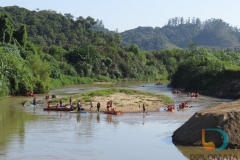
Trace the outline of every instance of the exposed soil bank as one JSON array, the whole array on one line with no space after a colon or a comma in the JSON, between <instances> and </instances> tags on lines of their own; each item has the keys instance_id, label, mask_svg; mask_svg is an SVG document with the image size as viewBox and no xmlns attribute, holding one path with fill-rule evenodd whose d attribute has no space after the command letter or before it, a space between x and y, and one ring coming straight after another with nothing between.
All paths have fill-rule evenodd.
<instances>
[{"instance_id":1,"label":"exposed soil bank","mask_svg":"<svg viewBox=\"0 0 240 160\"><path fill-rule=\"evenodd\" d=\"M186 145L191 146L203 146L202 141L202 129L211 128L217 128L223 130L228 134L229 138L229 142L226 148L233 149L240 149L240 137L239 133L240 129L240 100L229 103L225 102L219 105L206 109L197 112L184 124L173 133L172 140L174 144ZM218 147L222 146L223 142L223 137L221 133L216 131L205 131L205 142L212 142Z\"/></svg>"}]
</instances>

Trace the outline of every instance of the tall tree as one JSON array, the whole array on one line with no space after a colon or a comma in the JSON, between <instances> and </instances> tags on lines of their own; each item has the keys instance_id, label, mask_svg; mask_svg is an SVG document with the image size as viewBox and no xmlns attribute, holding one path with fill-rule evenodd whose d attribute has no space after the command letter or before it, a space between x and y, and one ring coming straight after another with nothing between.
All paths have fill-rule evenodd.
<instances>
[{"instance_id":1,"label":"tall tree","mask_svg":"<svg viewBox=\"0 0 240 160\"><path fill-rule=\"evenodd\" d=\"M13 25L9 22L8 17L7 15L0 15L0 41L3 43L10 43L12 41L12 37L14 29L13 30Z\"/></svg>"},{"instance_id":2,"label":"tall tree","mask_svg":"<svg viewBox=\"0 0 240 160\"><path fill-rule=\"evenodd\" d=\"M27 36L26 25L22 25L19 29L20 30L14 31L13 36L18 42L21 46L25 47L25 44L27 40Z\"/></svg>"}]
</instances>

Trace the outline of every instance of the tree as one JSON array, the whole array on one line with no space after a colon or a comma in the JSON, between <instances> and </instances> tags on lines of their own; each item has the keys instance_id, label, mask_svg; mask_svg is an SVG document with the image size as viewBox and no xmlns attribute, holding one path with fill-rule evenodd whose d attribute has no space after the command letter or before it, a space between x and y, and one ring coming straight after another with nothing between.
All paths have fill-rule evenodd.
<instances>
[{"instance_id":1,"label":"tree","mask_svg":"<svg viewBox=\"0 0 240 160\"><path fill-rule=\"evenodd\" d=\"M42 93L42 91L46 91L48 86L48 84L50 81L50 76L52 69L49 64L48 62L44 61L41 60L40 56L36 54L31 54L27 59L27 63L29 67L30 68L31 68L33 75L35 78L35 83L36 83L40 84L37 86L42 87L46 87L44 88L35 88L35 89L40 92L36 92L38 93Z\"/></svg>"},{"instance_id":2,"label":"tree","mask_svg":"<svg viewBox=\"0 0 240 160\"><path fill-rule=\"evenodd\" d=\"M194 52L197 48L197 43L193 41L189 41L188 45L188 49L192 52Z\"/></svg>"},{"instance_id":3,"label":"tree","mask_svg":"<svg viewBox=\"0 0 240 160\"><path fill-rule=\"evenodd\" d=\"M13 25L9 22L8 17L7 15L0 15L0 41L3 43L8 43L12 42L13 29Z\"/></svg>"},{"instance_id":4,"label":"tree","mask_svg":"<svg viewBox=\"0 0 240 160\"><path fill-rule=\"evenodd\" d=\"M53 56L56 60L63 60L64 57L67 53L67 51L60 46L51 46L49 49L49 54Z\"/></svg>"},{"instance_id":5,"label":"tree","mask_svg":"<svg viewBox=\"0 0 240 160\"><path fill-rule=\"evenodd\" d=\"M69 13L65 13L64 15L67 19L72 20L74 19L74 16Z\"/></svg>"},{"instance_id":6,"label":"tree","mask_svg":"<svg viewBox=\"0 0 240 160\"><path fill-rule=\"evenodd\" d=\"M21 46L25 47L25 44L27 40L27 36L26 25L22 25L19 29L20 30L14 31L13 36L18 42Z\"/></svg>"},{"instance_id":7,"label":"tree","mask_svg":"<svg viewBox=\"0 0 240 160\"><path fill-rule=\"evenodd\" d=\"M129 52L133 52L136 56L140 51L140 49L137 45L133 44L128 45L130 46L126 46L126 50Z\"/></svg>"}]
</instances>

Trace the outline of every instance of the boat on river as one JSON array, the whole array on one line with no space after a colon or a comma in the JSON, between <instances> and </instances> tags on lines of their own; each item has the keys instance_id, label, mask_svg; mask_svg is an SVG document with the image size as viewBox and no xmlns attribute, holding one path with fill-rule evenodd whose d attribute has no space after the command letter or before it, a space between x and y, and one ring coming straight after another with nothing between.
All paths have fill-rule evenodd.
<instances>
[{"instance_id":1,"label":"boat on river","mask_svg":"<svg viewBox=\"0 0 240 160\"><path fill-rule=\"evenodd\" d=\"M170 112L174 112L174 109L167 109L166 111Z\"/></svg>"},{"instance_id":2,"label":"boat on river","mask_svg":"<svg viewBox=\"0 0 240 160\"><path fill-rule=\"evenodd\" d=\"M76 110L72 110L74 111L70 111L70 113L89 113L87 111L83 110L78 111Z\"/></svg>"},{"instance_id":3,"label":"boat on river","mask_svg":"<svg viewBox=\"0 0 240 160\"><path fill-rule=\"evenodd\" d=\"M166 109L165 110L170 112L174 112L175 106L173 105L168 105Z\"/></svg>"},{"instance_id":4,"label":"boat on river","mask_svg":"<svg viewBox=\"0 0 240 160\"><path fill-rule=\"evenodd\" d=\"M48 107L50 108L47 107L42 109L45 111L72 111L76 108L71 108L57 107Z\"/></svg>"},{"instance_id":5,"label":"boat on river","mask_svg":"<svg viewBox=\"0 0 240 160\"><path fill-rule=\"evenodd\" d=\"M121 111L110 110L106 110L102 112L106 114L117 115L123 115L123 112Z\"/></svg>"},{"instance_id":6,"label":"boat on river","mask_svg":"<svg viewBox=\"0 0 240 160\"><path fill-rule=\"evenodd\" d=\"M186 102L184 103L180 103L179 105L179 109L188 109L188 103Z\"/></svg>"}]
</instances>

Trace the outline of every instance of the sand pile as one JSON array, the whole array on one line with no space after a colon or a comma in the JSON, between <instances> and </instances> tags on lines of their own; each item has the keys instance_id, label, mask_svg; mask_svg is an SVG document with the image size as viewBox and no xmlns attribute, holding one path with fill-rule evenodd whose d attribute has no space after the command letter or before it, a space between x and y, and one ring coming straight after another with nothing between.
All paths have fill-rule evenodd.
<instances>
[{"instance_id":1,"label":"sand pile","mask_svg":"<svg viewBox=\"0 0 240 160\"><path fill-rule=\"evenodd\" d=\"M226 148L234 149L236 148L240 149L240 112L240 100L230 103L225 102L219 105L206 109L197 112L184 124L173 133L172 139L173 143L182 145L197 146L202 146L202 129L211 128L221 129L227 133L229 137L229 142ZM216 131L205 131L205 142L212 142L218 147L222 146L224 138L220 132Z\"/></svg>"}]
</instances>

